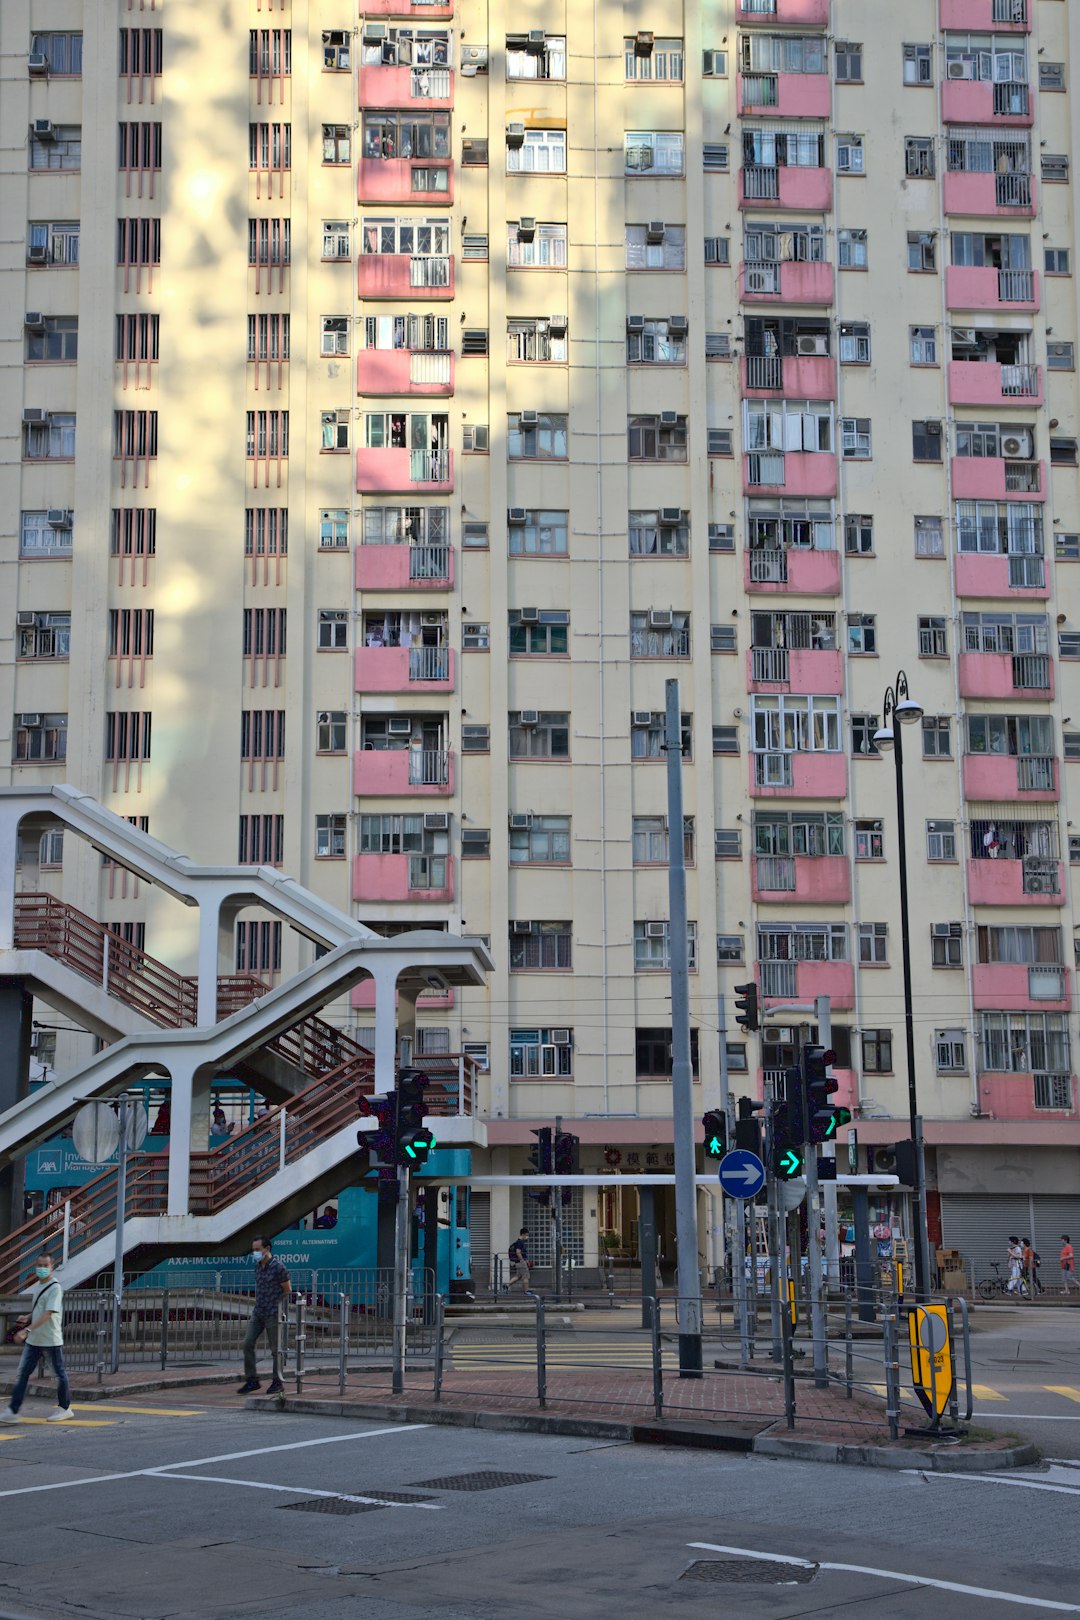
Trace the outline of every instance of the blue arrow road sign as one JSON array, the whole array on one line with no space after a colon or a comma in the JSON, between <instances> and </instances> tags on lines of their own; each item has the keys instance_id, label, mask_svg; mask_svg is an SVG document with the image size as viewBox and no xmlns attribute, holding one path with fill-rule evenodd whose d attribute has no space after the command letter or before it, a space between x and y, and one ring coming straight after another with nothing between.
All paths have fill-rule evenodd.
<instances>
[{"instance_id":1,"label":"blue arrow road sign","mask_svg":"<svg viewBox=\"0 0 1080 1620\"><path fill-rule=\"evenodd\" d=\"M730 1196L743 1199L754 1198L765 1183L765 1168L760 1158L752 1152L741 1149L729 1151L720 1163L718 1177L721 1189Z\"/></svg>"}]
</instances>

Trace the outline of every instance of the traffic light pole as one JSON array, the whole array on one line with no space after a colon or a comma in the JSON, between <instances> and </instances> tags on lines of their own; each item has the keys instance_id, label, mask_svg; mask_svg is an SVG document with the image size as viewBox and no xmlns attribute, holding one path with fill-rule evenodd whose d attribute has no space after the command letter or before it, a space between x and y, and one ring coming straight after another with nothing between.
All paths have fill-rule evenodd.
<instances>
[{"instance_id":1,"label":"traffic light pole","mask_svg":"<svg viewBox=\"0 0 1080 1620\"><path fill-rule=\"evenodd\" d=\"M676 1198L677 1282L677 1317L680 1378L702 1378L702 1313L698 1242L689 996L686 888L684 834L680 688L677 678L666 681L666 713L665 736L669 860L669 950L671 970L672 1052L672 1097Z\"/></svg>"},{"instance_id":2,"label":"traffic light pole","mask_svg":"<svg viewBox=\"0 0 1080 1620\"><path fill-rule=\"evenodd\" d=\"M816 1388L826 1388L828 1383L828 1369L824 1299L824 1281L822 1273L820 1236L819 1187L817 1165L817 1152L811 1136L808 1091L804 1074L803 1084L800 1088L803 1113L804 1138L807 1143L805 1165L806 1174L808 1291L810 1304L814 1378Z\"/></svg>"},{"instance_id":3,"label":"traffic light pole","mask_svg":"<svg viewBox=\"0 0 1080 1620\"><path fill-rule=\"evenodd\" d=\"M554 1286L554 1300L561 1303L563 1269L562 1208L562 1189L556 1182L552 1189L551 1209L553 1222L554 1256L553 1278ZM557 1168L555 1161L558 1139L562 1132L562 1116L556 1116L552 1150L552 1170Z\"/></svg>"},{"instance_id":4,"label":"traffic light pole","mask_svg":"<svg viewBox=\"0 0 1080 1620\"><path fill-rule=\"evenodd\" d=\"M829 1288L838 1291L840 1286L839 1245L837 1187L835 1180L827 1180L821 1188L824 1212L827 1275ZM817 996L815 1002L819 1044L831 1050L831 1001L829 995ZM836 1146L834 1142L824 1145L825 1156L835 1158Z\"/></svg>"},{"instance_id":5,"label":"traffic light pole","mask_svg":"<svg viewBox=\"0 0 1080 1620\"><path fill-rule=\"evenodd\" d=\"M741 1202L722 1193L725 1254L730 1268L735 1320L740 1340L740 1364L745 1367L750 1362L749 1328L746 1306L745 1244L745 1226L741 1218ZM735 1141L735 1110L730 1087L730 1076L727 1040L726 1000L722 995L718 1000L718 1016L720 1051L721 1106L728 1123L727 1139L730 1144Z\"/></svg>"},{"instance_id":6,"label":"traffic light pole","mask_svg":"<svg viewBox=\"0 0 1080 1620\"><path fill-rule=\"evenodd\" d=\"M397 1169L397 1201L395 1213L393 1320L392 1349L392 1394L403 1394L406 1350L407 1296L409 1273L409 1225L410 1169L401 1164Z\"/></svg>"}]
</instances>

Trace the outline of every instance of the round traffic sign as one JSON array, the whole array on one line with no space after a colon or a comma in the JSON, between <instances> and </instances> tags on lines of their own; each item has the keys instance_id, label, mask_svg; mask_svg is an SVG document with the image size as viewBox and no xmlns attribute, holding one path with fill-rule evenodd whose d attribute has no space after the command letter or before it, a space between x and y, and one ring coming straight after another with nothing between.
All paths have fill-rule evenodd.
<instances>
[{"instance_id":1,"label":"round traffic sign","mask_svg":"<svg viewBox=\"0 0 1080 1620\"><path fill-rule=\"evenodd\" d=\"M72 1128L72 1141L78 1155L86 1162L96 1164L104 1163L115 1154L119 1140L119 1126L116 1112L113 1106L107 1102L88 1102L81 1107L74 1117Z\"/></svg>"},{"instance_id":2,"label":"round traffic sign","mask_svg":"<svg viewBox=\"0 0 1080 1620\"><path fill-rule=\"evenodd\" d=\"M742 1199L753 1199L765 1183L765 1170L762 1161L756 1154L744 1149L735 1149L728 1152L719 1165L718 1177L721 1188L727 1195Z\"/></svg>"}]
</instances>

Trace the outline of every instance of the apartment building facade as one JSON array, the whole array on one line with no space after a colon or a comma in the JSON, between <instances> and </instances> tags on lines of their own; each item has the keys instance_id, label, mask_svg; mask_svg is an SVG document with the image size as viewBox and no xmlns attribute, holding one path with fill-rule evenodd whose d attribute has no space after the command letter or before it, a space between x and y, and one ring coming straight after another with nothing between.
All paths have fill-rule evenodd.
<instances>
[{"instance_id":1,"label":"apartment building facade","mask_svg":"<svg viewBox=\"0 0 1080 1620\"><path fill-rule=\"evenodd\" d=\"M574 1120L586 1168L671 1166L664 680L681 680L695 1069L702 1110L719 1096L719 999L753 974L766 1006L830 994L838 1070L864 1152L907 1135L894 775L875 743L885 689L901 666L924 715L905 751L917 1071L928 1142L933 1235L970 1250L1002 1209L1044 1245L1080 1221L1072 805L1080 793L1080 501L1077 456L1074 25L1062 0L925 0L872 15L854 0L567 7L289 0L10 0L0 16L3 408L0 671L3 782L70 781L199 859L276 864L378 929L435 927L489 936L497 970L485 989L424 997L418 1044L480 1060L490 1147L474 1168L522 1169L537 1125ZM179 966L191 940L121 872L52 843L24 852L24 883L61 894ZM780 1023L764 1040L728 1033L733 1086L752 1095L793 1056L800 1030ZM605 1192L569 1204L572 1250L591 1264L603 1230L629 1237L635 1203ZM279 928L253 915L237 925L236 968L272 976L294 961ZM518 1193L473 1196L476 1263L520 1223ZM362 986L333 1016L361 1032L372 1018ZM520 1205L545 1250L547 1219L528 1198Z\"/></svg>"}]
</instances>

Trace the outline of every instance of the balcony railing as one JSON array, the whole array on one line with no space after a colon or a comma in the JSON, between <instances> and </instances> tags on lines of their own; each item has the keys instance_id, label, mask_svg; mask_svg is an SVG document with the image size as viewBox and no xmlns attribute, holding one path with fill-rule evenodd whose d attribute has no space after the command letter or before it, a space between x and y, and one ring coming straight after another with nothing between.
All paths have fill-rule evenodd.
<instances>
[{"instance_id":1,"label":"balcony railing","mask_svg":"<svg viewBox=\"0 0 1080 1620\"><path fill-rule=\"evenodd\" d=\"M775 15L777 8L777 0L739 0L739 10L746 14L769 15Z\"/></svg>"},{"instance_id":2,"label":"balcony railing","mask_svg":"<svg viewBox=\"0 0 1080 1620\"><path fill-rule=\"evenodd\" d=\"M746 378L748 387L774 390L781 389L783 369L782 357L777 355L762 356L748 355L746 359Z\"/></svg>"},{"instance_id":3,"label":"balcony railing","mask_svg":"<svg viewBox=\"0 0 1080 1620\"><path fill-rule=\"evenodd\" d=\"M1033 1076L1033 1101L1035 1109L1049 1109L1057 1111L1072 1110L1072 1077L1068 1074L1054 1075L1036 1072Z\"/></svg>"},{"instance_id":4,"label":"balcony railing","mask_svg":"<svg viewBox=\"0 0 1080 1620\"><path fill-rule=\"evenodd\" d=\"M778 78L777 74L761 73L744 73L741 78L743 107L776 107L778 103Z\"/></svg>"},{"instance_id":5,"label":"balcony railing","mask_svg":"<svg viewBox=\"0 0 1080 1620\"><path fill-rule=\"evenodd\" d=\"M747 483L751 485L780 486L784 485L785 458L783 452L751 452L746 455Z\"/></svg>"},{"instance_id":6,"label":"balcony railing","mask_svg":"<svg viewBox=\"0 0 1080 1620\"><path fill-rule=\"evenodd\" d=\"M1006 364L1001 366L1001 391L1003 396L1019 398L1038 398L1040 385L1039 366L1029 364Z\"/></svg>"},{"instance_id":7,"label":"balcony railing","mask_svg":"<svg viewBox=\"0 0 1080 1620\"><path fill-rule=\"evenodd\" d=\"M445 750L411 750L409 761L409 786L446 786L449 781L449 752Z\"/></svg>"},{"instance_id":8,"label":"balcony railing","mask_svg":"<svg viewBox=\"0 0 1080 1620\"><path fill-rule=\"evenodd\" d=\"M993 111L996 116L1026 116L1029 112L1029 89L1027 83L994 83L993 90Z\"/></svg>"},{"instance_id":9,"label":"balcony railing","mask_svg":"<svg viewBox=\"0 0 1080 1620\"><path fill-rule=\"evenodd\" d=\"M779 200L779 168L746 165L743 170L744 194L746 198L757 200Z\"/></svg>"},{"instance_id":10,"label":"balcony railing","mask_svg":"<svg viewBox=\"0 0 1080 1620\"><path fill-rule=\"evenodd\" d=\"M760 991L763 998L788 1000L797 995L797 964L793 962L769 962L761 961L759 965Z\"/></svg>"},{"instance_id":11,"label":"balcony railing","mask_svg":"<svg viewBox=\"0 0 1080 1620\"><path fill-rule=\"evenodd\" d=\"M995 175L995 200L998 207L1030 208L1032 201L1031 176L1023 173L1008 173Z\"/></svg>"},{"instance_id":12,"label":"balcony railing","mask_svg":"<svg viewBox=\"0 0 1080 1620\"><path fill-rule=\"evenodd\" d=\"M1022 493L1039 493L1041 485L1041 470L1039 462L1019 462L1006 460L1005 465L1005 487L1007 492Z\"/></svg>"},{"instance_id":13,"label":"balcony railing","mask_svg":"<svg viewBox=\"0 0 1080 1620\"><path fill-rule=\"evenodd\" d=\"M450 474L450 457L448 451L413 449L410 453L410 480L415 483L423 482L440 483L448 481Z\"/></svg>"},{"instance_id":14,"label":"balcony railing","mask_svg":"<svg viewBox=\"0 0 1080 1620\"><path fill-rule=\"evenodd\" d=\"M1016 690L1027 690L1049 691L1051 686L1051 668L1049 654L1013 654L1012 659L1012 682Z\"/></svg>"},{"instance_id":15,"label":"balcony railing","mask_svg":"<svg viewBox=\"0 0 1080 1620\"><path fill-rule=\"evenodd\" d=\"M411 71L410 91L413 98L450 99L450 73L448 69L436 69L414 66Z\"/></svg>"},{"instance_id":16,"label":"balcony railing","mask_svg":"<svg viewBox=\"0 0 1080 1620\"><path fill-rule=\"evenodd\" d=\"M1028 968L1028 988L1029 998L1034 1001L1061 1001L1065 996L1064 971L1061 965L1033 965Z\"/></svg>"},{"instance_id":17,"label":"balcony railing","mask_svg":"<svg viewBox=\"0 0 1080 1620\"><path fill-rule=\"evenodd\" d=\"M450 559L451 549L449 545L438 545L421 544L409 546L409 579L417 581L436 580L448 580L450 576Z\"/></svg>"},{"instance_id":18,"label":"balcony railing","mask_svg":"<svg viewBox=\"0 0 1080 1620\"><path fill-rule=\"evenodd\" d=\"M744 274L744 289L746 294L760 294L765 295L778 294L780 290L780 267L778 263L751 261L746 263Z\"/></svg>"},{"instance_id":19,"label":"balcony railing","mask_svg":"<svg viewBox=\"0 0 1080 1620\"><path fill-rule=\"evenodd\" d=\"M761 682L788 683L790 678L790 657L788 648L770 648L754 647L752 651L752 680Z\"/></svg>"},{"instance_id":20,"label":"balcony railing","mask_svg":"<svg viewBox=\"0 0 1080 1620\"><path fill-rule=\"evenodd\" d=\"M1023 892L1031 894L1058 894L1060 886L1059 869L1059 862L1033 857L1024 857L1023 862Z\"/></svg>"},{"instance_id":21,"label":"balcony railing","mask_svg":"<svg viewBox=\"0 0 1080 1620\"><path fill-rule=\"evenodd\" d=\"M755 781L758 786L773 787L793 787L793 766L791 753L769 752L755 754Z\"/></svg>"},{"instance_id":22,"label":"balcony railing","mask_svg":"<svg viewBox=\"0 0 1080 1620\"><path fill-rule=\"evenodd\" d=\"M410 890L441 890L447 887L447 858L443 856L421 855L409 855L408 883Z\"/></svg>"},{"instance_id":23,"label":"balcony railing","mask_svg":"<svg viewBox=\"0 0 1080 1620\"><path fill-rule=\"evenodd\" d=\"M1013 302L1030 303L1034 301L1034 276L1032 270L1012 269L998 269L998 297L1001 302Z\"/></svg>"},{"instance_id":24,"label":"balcony railing","mask_svg":"<svg viewBox=\"0 0 1080 1620\"><path fill-rule=\"evenodd\" d=\"M787 564L787 552L778 548L751 549L749 554L750 568L750 579L752 583L785 583L788 577Z\"/></svg>"},{"instance_id":25,"label":"balcony railing","mask_svg":"<svg viewBox=\"0 0 1080 1620\"><path fill-rule=\"evenodd\" d=\"M1045 580L1045 570L1043 557L1036 555L1025 554L1008 556L1009 587L1015 589L1037 589L1043 587Z\"/></svg>"},{"instance_id":26,"label":"balcony railing","mask_svg":"<svg viewBox=\"0 0 1080 1620\"><path fill-rule=\"evenodd\" d=\"M1026 24L1028 20L1027 0L992 0L992 23L1009 23Z\"/></svg>"},{"instance_id":27,"label":"balcony railing","mask_svg":"<svg viewBox=\"0 0 1080 1620\"><path fill-rule=\"evenodd\" d=\"M1055 784L1055 759L1051 756L1039 756L1032 755L1017 757L1018 791L1053 791Z\"/></svg>"},{"instance_id":28,"label":"balcony railing","mask_svg":"<svg viewBox=\"0 0 1080 1620\"><path fill-rule=\"evenodd\" d=\"M411 255L410 260L410 286L417 288L444 288L450 286L451 257L443 255Z\"/></svg>"},{"instance_id":29,"label":"balcony railing","mask_svg":"<svg viewBox=\"0 0 1080 1620\"><path fill-rule=\"evenodd\" d=\"M796 887L795 876L795 862L793 857L767 856L758 855L756 859L756 874L757 886L759 890L794 892Z\"/></svg>"},{"instance_id":30,"label":"balcony railing","mask_svg":"<svg viewBox=\"0 0 1080 1620\"><path fill-rule=\"evenodd\" d=\"M447 681L449 677L449 649L445 647L429 646L421 646L409 649L409 680L413 682Z\"/></svg>"},{"instance_id":31,"label":"balcony railing","mask_svg":"<svg viewBox=\"0 0 1080 1620\"><path fill-rule=\"evenodd\" d=\"M410 385L449 385L451 380L451 371L452 357L448 351L414 351L410 353L409 370Z\"/></svg>"}]
</instances>

